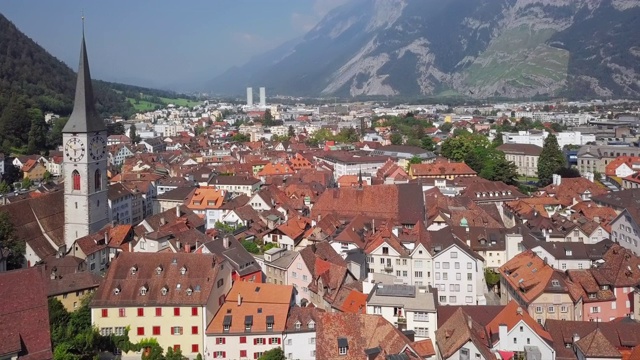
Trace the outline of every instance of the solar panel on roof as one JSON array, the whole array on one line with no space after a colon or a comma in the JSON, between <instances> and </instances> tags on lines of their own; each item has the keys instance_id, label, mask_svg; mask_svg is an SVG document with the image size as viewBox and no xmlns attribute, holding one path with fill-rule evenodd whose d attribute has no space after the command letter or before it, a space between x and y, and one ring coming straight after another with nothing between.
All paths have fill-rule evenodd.
<instances>
[{"instance_id":1,"label":"solar panel on roof","mask_svg":"<svg viewBox=\"0 0 640 360\"><path fill-rule=\"evenodd\" d=\"M397 285L379 285L376 291L376 295L381 296L389 296L410 297L415 297L415 291L416 293L415 286L395 284Z\"/></svg>"}]
</instances>

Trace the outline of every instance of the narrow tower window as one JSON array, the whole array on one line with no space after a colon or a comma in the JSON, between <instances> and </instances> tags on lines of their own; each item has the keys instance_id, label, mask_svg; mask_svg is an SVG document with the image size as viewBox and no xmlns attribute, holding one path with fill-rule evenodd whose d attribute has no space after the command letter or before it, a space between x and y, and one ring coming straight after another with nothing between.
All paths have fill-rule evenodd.
<instances>
[{"instance_id":1,"label":"narrow tower window","mask_svg":"<svg viewBox=\"0 0 640 360\"><path fill-rule=\"evenodd\" d=\"M101 190L102 182L101 173L99 169L98 168L95 172L95 191L99 191Z\"/></svg>"},{"instance_id":2,"label":"narrow tower window","mask_svg":"<svg viewBox=\"0 0 640 360\"><path fill-rule=\"evenodd\" d=\"M76 170L75 169L72 173L73 186L73 190L80 190L81 188L81 180L79 172Z\"/></svg>"}]
</instances>

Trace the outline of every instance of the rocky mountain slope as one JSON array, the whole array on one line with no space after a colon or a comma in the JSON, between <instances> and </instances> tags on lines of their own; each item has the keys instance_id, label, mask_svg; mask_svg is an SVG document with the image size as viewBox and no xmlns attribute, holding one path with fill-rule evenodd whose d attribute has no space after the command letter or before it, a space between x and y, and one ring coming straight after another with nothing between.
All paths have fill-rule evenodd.
<instances>
[{"instance_id":1,"label":"rocky mountain slope","mask_svg":"<svg viewBox=\"0 0 640 360\"><path fill-rule=\"evenodd\" d=\"M301 40L280 51L262 57L248 66L234 68L210 82L207 87L219 92L240 93L245 86L266 86L271 94L342 96L417 96L460 95L484 98L494 97L525 98L537 96L598 97L640 97L640 37L634 36L640 29L640 0L354 0L331 12Z\"/></svg>"}]
</instances>

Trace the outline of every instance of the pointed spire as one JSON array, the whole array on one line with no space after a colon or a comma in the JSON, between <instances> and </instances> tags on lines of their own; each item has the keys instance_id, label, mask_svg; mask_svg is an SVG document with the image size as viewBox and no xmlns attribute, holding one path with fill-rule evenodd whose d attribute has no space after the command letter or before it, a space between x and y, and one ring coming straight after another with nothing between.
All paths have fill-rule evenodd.
<instances>
[{"instance_id":1,"label":"pointed spire","mask_svg":"<svg viewBox=\"0 0 640 360\"><path fill-rule=\"evenodd\" d=\"M364 188L363 187L362 172L360 167L359 171L358 180L358 188L360 189Z\"/></svg>"},{"instance_id":2,"label":"pointed spire","mask_svg":"<svg viewBox=\"0 0 640 360\"><path fill-rule=\"evenodd\" d=\"M77 77L76 91L73 111L66 125L63 130L64 133L82 133L102 131L107 130L104 121L99 115L95 108L95 103L93 95L92 82L90 74L88 59L86 49L84 33L84 16L82 17L83 27L83 32L81 45L80 58Z\"/></svg>"}]
</instances>

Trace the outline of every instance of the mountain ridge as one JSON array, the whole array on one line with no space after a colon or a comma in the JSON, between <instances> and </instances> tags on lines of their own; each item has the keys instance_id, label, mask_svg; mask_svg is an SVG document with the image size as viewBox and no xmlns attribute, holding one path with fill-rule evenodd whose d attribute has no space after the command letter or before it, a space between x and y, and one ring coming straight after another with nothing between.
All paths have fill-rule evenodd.
<instances>
[{"instance_id":1,"label":"mountain ridge","mask_svg":"<svg viewBox=\"0 0 640 360\"><path fill-rule=\"evenodd\" d=\"M640 97L640 65L636 65L640 52L640 40L633 36L640 28L640 23L632 20L640 17L640 0L479 0L471 2L463 0L356 0L331 11L293 47L293 51L280 59L270 58L268 64L250 74L244 66L226 72L223 80L219 76L210 82L215 91L240 94L245 86L266 86L270 94L309 96L430 96L457 95L480 98L522 98L563 96L572 98L599 97Z\"/></svg>"}]
</instances>

